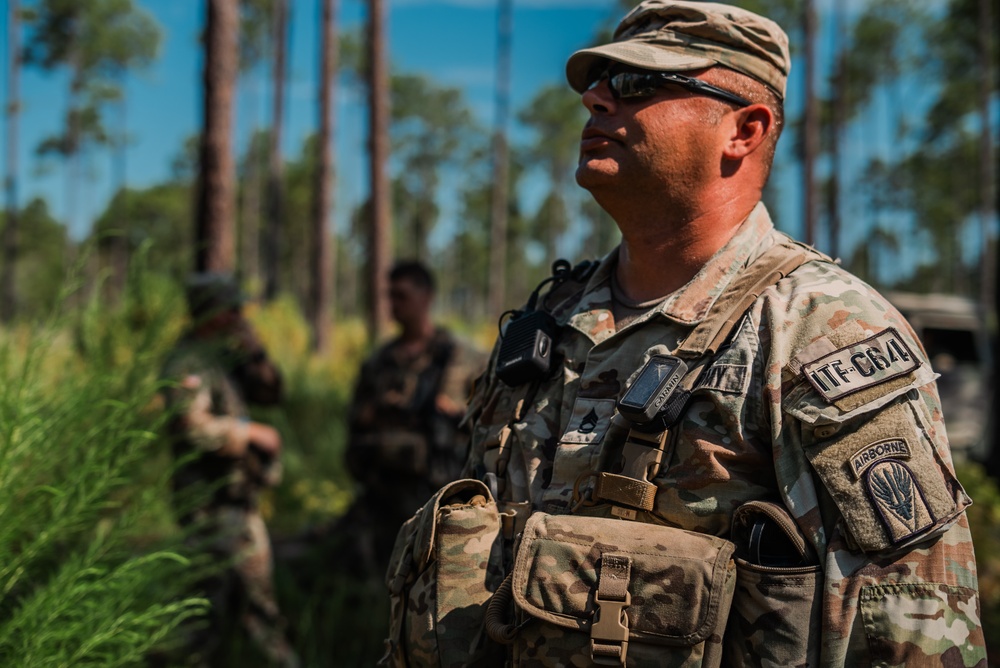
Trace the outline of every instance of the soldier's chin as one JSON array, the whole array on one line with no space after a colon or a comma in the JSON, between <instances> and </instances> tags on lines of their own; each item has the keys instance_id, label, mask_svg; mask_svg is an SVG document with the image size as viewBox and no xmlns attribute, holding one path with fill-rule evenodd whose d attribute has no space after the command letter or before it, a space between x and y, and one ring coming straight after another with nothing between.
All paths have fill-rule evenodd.
<instances>
[{"instance_id":1,"label":"soldier's chin","mask_svg":"<svg viewBox=\"0 0 1000 668\"><path fill-rule=\"evenodd\" d=\"M577 184L584 189L590 190L596 187L613 184L618 176L618 164L613 160L606 158L602 159L593 157L581 156L575 175Z\"/></svg>"}]
</instances>

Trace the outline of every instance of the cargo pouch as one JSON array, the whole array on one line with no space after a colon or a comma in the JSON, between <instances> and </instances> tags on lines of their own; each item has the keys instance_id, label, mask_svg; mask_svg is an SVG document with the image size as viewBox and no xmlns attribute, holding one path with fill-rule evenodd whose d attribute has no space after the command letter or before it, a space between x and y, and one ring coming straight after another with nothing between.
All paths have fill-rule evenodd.
<instances>
[{"instance_id":1,"label":"cargo pouch","mask_svg":"<svg viewBox=\"0 0 1000 668\"><path fill-rule=\"evenodd\" d=\"M491 636L511 644L514 667L589 665L630 666L720 666L722 639L735 586L734 545L724 539L674 528L649 524L640 525L616 519L534 513L528 521L517 551L513 573L506 582L514 606L513 622L498 630L495 617L506 601L490 605Z\"/></svg>"},{"instance_id":2,"label":"cargo pouch","mask_svg":"<svg viewBox=\"0 0 1000 668\"><path fill-rule=\"evenodd\" d=\"M436 666L502 666L504 651L490 641L482 629L487 602L502 580L504 526L512 526L513 512L501 513L486 486L478 480L465 479L453 482L438 491L399 531L386 575L386 582L391 596L390 633L380 665L397 667Z\"/></svg>"},{"instance_id":3,"label":"cargo pouch","mask_svg":"<svg viewBox=\"0 0 1000 668\"><path fill-rule=\"evenodd\" d=\"M735 668L757 666L819 666L822 589L821 570L815 553L784 507L772 502L750 501L737 508L733 516L732 539L736 545L737 584L725 638L726 665Z\"/></svg>"}]
</instances>

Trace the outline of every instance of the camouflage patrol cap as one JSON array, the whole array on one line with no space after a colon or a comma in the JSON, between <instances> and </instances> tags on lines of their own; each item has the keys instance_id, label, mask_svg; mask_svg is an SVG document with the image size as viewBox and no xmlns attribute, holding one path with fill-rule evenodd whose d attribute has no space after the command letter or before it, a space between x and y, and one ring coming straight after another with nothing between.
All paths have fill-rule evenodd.
<instances>
[{"instance_id":1,"label":"camouflage patrol cap","mask_svg":"<svg viewBox=\"0 0 1000 668\"><path fill-rule=\"evenodd\" d=\"M749 11L733 6L719 3L676 0L645 0L622 19L615 31L612 42L575 52L568 60L566 68L568 82L578 92L583 93L596 77L599 69L608 59L648 70L679 72L701 69L720 65L752 77L766 84L783 99L790 66L790 59L787 35L775 22Z\"/></svg>"},{"instance_id":2,"label":"camouflage patrol cap","mask_svg":"<svg viewBox=\"0 0 1000 668\"><path fill-rule=\"evenodd\" d=\"M214 315L221 312L239 308L246 300L235 278L227 274L207 272L190 275L185 284L185 291L190 314L195 318Z\"/></svg>"}]
</instances>

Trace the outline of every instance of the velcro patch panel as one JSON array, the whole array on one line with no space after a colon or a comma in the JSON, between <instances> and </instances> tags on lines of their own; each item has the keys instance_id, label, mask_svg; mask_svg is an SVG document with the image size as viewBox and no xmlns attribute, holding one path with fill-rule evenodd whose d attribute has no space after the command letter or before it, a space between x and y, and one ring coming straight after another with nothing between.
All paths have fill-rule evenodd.
<instances>
[{"instance_id":1,"label":"velcro patch panel","mask_svg":"<svg viewBox=\"0 0 1000 668\"><path fill-rule=\"evenodd\" d=\"M839 349L802 366L802 372L813 387L830 403L838 399L908 373L918 368L922 363L894 328L887 328L878 334L862 341Z\"/></svg>"}]
</instances>

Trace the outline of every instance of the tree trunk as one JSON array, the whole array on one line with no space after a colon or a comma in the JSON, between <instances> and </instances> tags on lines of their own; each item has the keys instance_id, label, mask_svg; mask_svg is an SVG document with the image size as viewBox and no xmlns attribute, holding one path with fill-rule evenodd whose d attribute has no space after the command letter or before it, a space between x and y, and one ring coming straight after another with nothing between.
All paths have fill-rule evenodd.
<instances>
[{"instance_id":1,"label":"tree trunk","mask_svg":"<svg viewBox=\"0 0 1000 668\"><path fill-rule=\"evenodd\" d=\"M265 225L263 249L264 261L264 294L266 299L273 300L279 291L284 200L282 144L288 20L288 0L275 0L274 9L274 54L272 78L273 82L273 114L270 138L269 164L267 192L267 214Z\"/></svg>"},{"instance_id":2,"label":"tree trunk","mask_svg":"<svg viewBox=\"0 0 1000 668\"><path fill-rule=\"evenodd\" d=\"M830 131L831 144L830 149L831 163L830 186L828 196L829 244L828 254L836 259L839 254L841 222L842 217L840 192L843 151L843 128L846 123L849 88L847 65L847 43L838 43L836 47L837 53L836 77L833 86ZM842 38L848 34L846 17L847 11L846 0L840 0L837 4L837 36Z\"/></svg>"},{"instance_id":3,"label":"tree trunk","mask_svg":"<svg viewBox=\"0 0 1000 668\"><path fill-rule=\"evenodd\" d=\"M990 380L986 385L992 393L991 400L992 408L984 435L988 448L986 467L995 480L1000 480L1000 414L1000 393L996 386L1000 373L1000 335L997 330L997 315L1000 311L1000 285L996 285L1000 277L996 264L997 242L990 239L990 230L996 210L996 159L991 128L990 100L995 81L993 31L995 18L992 14L991 0L978 0L979 24L978 29L980 57L979 110L981 128L980 151L980 220L982 241L980 301L984 323L994 323L990 339L992 343L992 372Z\"/></svg>"},{"instance_id":4,"label":"tree trunk","mask_svg":"<svg viewBox=\"0 0 1000 668\"><path fill-rule=\"evenodd\" d=\"M817 22L815 0L806 0L804 8L803 37L805 68L805 92L803 157L803 186L805 243L812 245L816 243L816 191L814 169L817 156L819 152L819 113L816 92L816 50Z\"/></svg>"},{"instance_id":5,"label":"tree trunk","mask_svg":"<svg viewBox=\"0 0 1000 668\"><path fill-rule=\"evenodd\" d=\"M509 200L509 154L507 140L507 133L510 99L511 47L512 38L512 0L499 0L498 19L498 40L495 103L495 124L493 140L493 178L491 200L488 296L489 314L498 315L504 310L506 301L506 287L507 239Z\"/></svg>"},{"instance_id":6,"label":"tree trunk","mask_svg":"<svg viewBox=\"0 0 1000 668\"><path fill-rule=\"evenodd\" d=\"M113 168L117 185L117 190L121 195L122 206L118 209L115 223L116 235L110 240L112 255L111 259L112 277L110 282L114 298L120 298L124 293L127 279L130 253L129 215L127 207L128 197L126 192L127 180L127 114L125 82L126 74L122 69L118 74L122 92L122 96L119 102L119 138L113 145Z\"/></svg>"},{"instance_id":7,"label":"tree trunk","mask_svg":"<svg viewBox=\"0 0 1000 668\"><path fill-rule=\"evenodd\" d=\"M330 313L333 290L333 279L335 275L333 239L328 223L333 203L334 169L332 146L334 122L334 99L336 83L338 40L336 16L337 6L336 0L322 0L319 99L319 132L314 190L311 259L311 287L310 294L313 347L316 352L326 352L330 337Z\"/></svg>"},{"instance_id":8,"label":"tree trunk","mask_svg":"<svg viewBox=\"0 0 1000 668\"><path fill-rule=\"evenodd\" d=\"M16 315L16 265L18 257L18 206L17 180L18 166L18 119L20 102L19 95L20 54L19 37L19 10L17 0L8 0L8 60L9 68L7 82L7 146L5 188L6 217L2 242L3 252L2 272L0 276L0 322L10 323Z\"/></svg>"},{"instance_id":9,"label":"tree trunk","mask_svg":"<svg viewBox=\"0 0 1000 668\"><path fill-rule=\"evenodd\" d=\"M995 170L994 143L991 129L992 121L990 102L994 83L992 31L994 26L992 14L991 0L978 0L979 20L978 32L980 55L980 75L978 100L980 127L979 156L980 167L979 172L979 219L981 232L980 299L984 316L993 308L993 274L995 270L995 252L992 247L990 235L994 213L994 192L996 176Z\"/></svg>"},{"instance_id":10,"label":"tree trunk","mask_svg":"<svg viewBox=\"0 0 1000 668\"><path fill-rule=\"evenodd\" d=\"M391 243L391 193L387 170L389 147L389 81L385 42L386 28L386 13L385 0L369 0L368 52L369 82L369 149L370 161L371 219L368 255L370 322L370 334L376 340L381 340L387 335L389 326L389 310L387 290Z\"/></svg>"},{"instance_id":11,"label":"tree trunk","mask_svg":"<svg viewBox=\"0 0 1000 668\"><path fill-rule=\"evenodd\" d=\"M240 228L240 258L239 267L241 281L246 285L251 286L255 296L259 290L260 269L259 264L260 234L260 180L261 167L252 141L247 156L247 161L242 176ZM259 126L259 119L255 119L253 136Z\"/></svg>"},{"instance_id":12,"label":"tree trunk","mask_svg":"<svg viewBox=\"0 0 1000 668\"><path fill-rule=\"evenodd\" d=\"M205 51L203 129L201 139L196 206L195 271L229 273L234 270L234 167L231 142L233 96L238 69L239 0L207 0L207 19L205 33Z\"/></svg>"}]
</instances>

